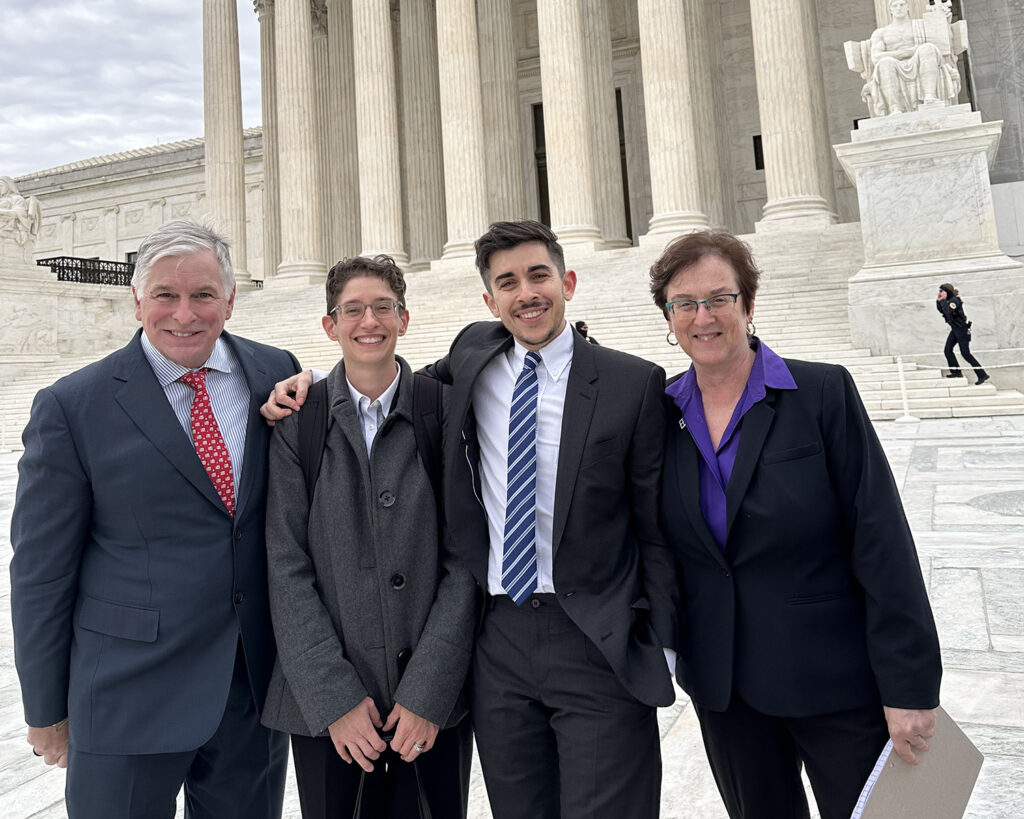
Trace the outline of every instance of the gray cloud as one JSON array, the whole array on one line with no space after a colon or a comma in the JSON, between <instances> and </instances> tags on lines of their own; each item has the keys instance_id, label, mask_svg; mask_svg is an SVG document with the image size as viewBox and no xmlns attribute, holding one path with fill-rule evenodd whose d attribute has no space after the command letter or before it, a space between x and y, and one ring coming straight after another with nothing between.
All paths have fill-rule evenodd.
<instances>
[{"instance_id":1,"label":"gray cloud","mask_svg":"<svg viewBox=\"0 0 1024 819\"><path fill-rule=\"evenodd\" d=\"M0 174L16 176L87 158L171 141L203 136L202 2L171 3L161 0L4 0L0 40ZM246 127L261 122L259 94L259 31L251 0L237 0L242 71L243 121Z\"/></svg>"}]
</instances>

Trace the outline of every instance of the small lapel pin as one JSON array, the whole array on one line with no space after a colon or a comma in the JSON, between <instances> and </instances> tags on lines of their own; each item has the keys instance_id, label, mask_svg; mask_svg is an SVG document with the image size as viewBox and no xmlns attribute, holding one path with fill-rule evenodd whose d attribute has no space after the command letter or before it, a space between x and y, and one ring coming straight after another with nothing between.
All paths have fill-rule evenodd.
<instances>
[{"instance_id":1,"label":"small lapel pin","mask_svg":"<svg viewBox=\"0 0 1024 819\"><path fill-rule=\"evenodd\" d=\"M681 430L685 430L686 428L686 424L684 419L680 418L678 423Z\"/></svg>"}]
</instances>

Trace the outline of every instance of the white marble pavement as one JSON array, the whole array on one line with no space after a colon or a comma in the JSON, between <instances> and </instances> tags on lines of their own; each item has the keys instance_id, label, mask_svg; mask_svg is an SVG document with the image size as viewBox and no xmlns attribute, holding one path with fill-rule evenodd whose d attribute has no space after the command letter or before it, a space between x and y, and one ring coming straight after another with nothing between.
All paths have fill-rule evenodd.
<instances>
[{"instance_id":1,"label":"white marble pavement","mask_svg":"<svg viewBox=\"0 0 1024 819\"><path fill-rule=\"evenodd\" d=\"M1024 815L1024 541L1024 415L994 418L938 419L909 424L882 421L876 425L891 460L917 542L940 633L944 659L943 704L987 756L966 816L976 819L1007 819ZM63 772L48 768L32 756L25 742L19 694L13 663L9 608L9 521L13 504L18 453L0 452L0 816L4 819L50 819L66 816L62 804ZM662 814L665 819L718 819L725 816L706 763L693 710L683 694L674 706L662 711L664 774ZM489 817L483 786L475 769L470 814L475 819ZM290 779L284 814L289 819L300 817L294 783Z\"/></svg>"}]
</instances>

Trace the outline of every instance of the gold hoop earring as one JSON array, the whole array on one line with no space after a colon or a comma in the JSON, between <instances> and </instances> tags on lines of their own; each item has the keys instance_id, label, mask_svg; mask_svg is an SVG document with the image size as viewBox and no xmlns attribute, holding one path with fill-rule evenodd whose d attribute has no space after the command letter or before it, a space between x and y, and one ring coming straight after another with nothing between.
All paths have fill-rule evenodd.
<instances>
[{"instance_id":1,"label":"gold hoop earring","mask_svg":"<svg viewBox=\"0 0 1024 819\"><path fill-rule=\"evenodd\" d=\"M666 343L672 346L678 346L678 341L673 338L671 340L670 337L675 335L673 331L669 330L666 334Z\"/></svg>"},{"instance_id":2,"label":"gold hoop earring","mask_svg":"<svg viewBox=\"0 0 1024 819\"><path fill-rule=\"evenodd\" d=\"M748 321L747 326L747 333L748 337L752 337L752 336L756 335L756 327L753 321Z\"/></svg>"}]
</instances>

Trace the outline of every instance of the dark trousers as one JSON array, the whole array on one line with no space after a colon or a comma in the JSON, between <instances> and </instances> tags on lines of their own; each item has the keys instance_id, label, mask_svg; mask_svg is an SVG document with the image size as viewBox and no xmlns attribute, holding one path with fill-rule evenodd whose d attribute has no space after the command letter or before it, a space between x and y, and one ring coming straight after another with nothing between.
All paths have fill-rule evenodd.
<instances>
[{"instance_id":1,"label":"dark trousers","mask_svg":"<svg viewBox=\"0 0 1024 819\"><path fill-rule=\"evenodd\" d=\"M970 337L966 328L953 327L948 334L944 349L945 358L950 369L950 375L961 375L960 366L953 351L958 344L962 357L974 368L977 378L984 378L986 374L980 363L970 352Z\"/></svg>"},{"instance_id":2,"label":"dark trousers","mask_svg":"<svg viewBox=\"0 0 1024 819\"><path fill-rule=\"evenodd\" d=\"M173 819L176 811L176 797L184 784L186 819L281 819L287 760L287 735L262 727L254 703L242 652L239 646L224 716L212 738L199 748L189 752L145 755L105 755L84 753L70 747L66 783L66 801L69 819Z\"/></svg>"},{"instance_id":3,"label":"dark trousers","mask_svg":"<svg viewBox=\"0 0 1024 819\"><path fill-rule=\"evenodd\" d=\"M359 816L363 819L415 819L421 815L418 799L421 788L432 819L464 819L467 813L469 780L472 757L472 734L468 718L464 718L457 726L439 731L433 749L419 756L414 763L406 763L389 748L374 763L374 771L365 774L357 764L343 762L329 737L291 736L298 792L303 819L349 819L356 815L356 805L362 779L362 793Z\"/></svg>"},{"instance_id":4,"label":"dark trousers","mask_svg":"<svg viewBox=\"0 0 1024 819\"><path fill-rule=\"evenodd\" d=\"M809 810L801 777L801 765L805 766L821 819L848 819L864 784L889 736L881 705L803 718L784 718L765 715L750 707L734 692L729 708L723 713L696 707L706 751L719 790L731 819L808 819Z\"/></svg>"},{"instance_id":5,"label":"dark trousers","mask_svg":"<svg viewBox=\"0 0 1024 819\"><path fill-rule=\"evenodd\" d=\"M658 816L661 780L661 758L655 709L637 701L626 691L598 649L565 614L553 595L533 595L519 608L506 596L490 598L474 653L470 710L484 779L494 819L601 819L647 819Z\"/></svg>"}]
</instances>

